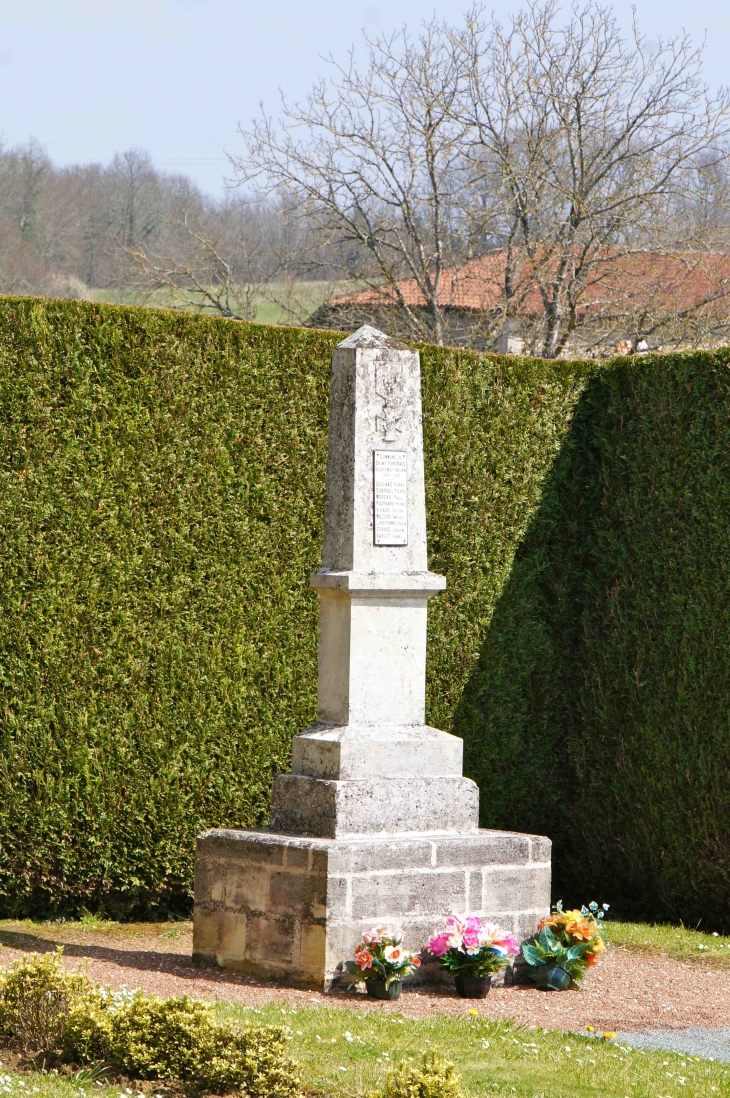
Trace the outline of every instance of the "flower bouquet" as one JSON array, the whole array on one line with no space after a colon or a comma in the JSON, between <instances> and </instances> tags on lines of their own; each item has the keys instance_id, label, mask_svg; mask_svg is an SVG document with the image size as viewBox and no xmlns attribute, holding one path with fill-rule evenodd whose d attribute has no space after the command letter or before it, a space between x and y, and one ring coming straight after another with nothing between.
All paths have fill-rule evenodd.
<instances>
[{"instance_id":1,"label":"flower bouquet","mask_svg":"<svg viewBox=\"0 0 730 1098\"><path fill-rule=\"evenodd\" d=\"M354 960L345 961L345 967L351 978L352 985L365 981L367 994L374 998L395 1000L400 996L403 979L413 973L421 964L420 957L402 948L403 932L399 931L392 932L388 926L379 926L362 934L362 942L356 947Z\"/></svg>"},{"instance_id":2,"label":"flower bouquet","mask_svg":"<svg viewBox=\"0 0 730 1098\"><path fill-rule=\"evenodd\" d=\"M428 949L433 955L440 958L443 965L454 975L456 990L462 998L484 998L491 987L491 975L500 968L509 965L510 957L519 954L519 946L515 938L493 922L484 921L478 916L462 917L454 915L445 921L445 930L429 939Z\"/></svg>"},{"instance_id":3,"label":"flower bouquet","mask_svg":"<svg viewBox=\"0 0 730 1098\"><path fill-rule=\"evenodd\" d=\"M533 945L522 946L522 953L525 960L532 968L530 975L537 985L548 990L562 990L581 983L589 967L595 964L605 948L605 944L601 922L609 905L605 904L601 908L594 902L579 910L563 911L560 900L550 916L540 922L537 936Z\"/></svg>"}]
</instances>

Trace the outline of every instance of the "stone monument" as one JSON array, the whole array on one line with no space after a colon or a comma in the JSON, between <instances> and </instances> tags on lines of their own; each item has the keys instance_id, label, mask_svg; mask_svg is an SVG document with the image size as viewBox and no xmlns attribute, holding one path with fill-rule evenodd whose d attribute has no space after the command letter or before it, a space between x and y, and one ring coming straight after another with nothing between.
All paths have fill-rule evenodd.
<instances>
[{"instance_id":1,"label":"stone monument","mask_svg":"<svg viewBox=\"0 0 730 1098\"><path fill-rule=\"evenodd\" d=\"M531 935L550 905L550 842L545 837L478 829L478 786L462 775L462 739L425 725L427 604L446 584L445 578L428 571L419 353L367 325L343 341L333 354L328 449L323 566L310 579L319 596L318 722L293 740L292 773L274 776L269 830L211 830L198 838L195 878L194 959L294 985L329 988L366 928L385 922L403 927L407 947L418 951L446 916L455 911L493 918L522 939ZM417 979L436 978L436 965L423 965Z\"/></svg>"}]
</instances>

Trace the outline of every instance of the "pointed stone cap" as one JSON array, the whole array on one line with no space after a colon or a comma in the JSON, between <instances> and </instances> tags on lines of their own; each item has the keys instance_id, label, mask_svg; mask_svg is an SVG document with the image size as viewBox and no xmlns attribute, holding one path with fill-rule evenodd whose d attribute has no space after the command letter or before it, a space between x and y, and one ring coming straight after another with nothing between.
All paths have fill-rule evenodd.
<instances>
[{"instance_id":1,"label":"pointed stone cap","mask_svg":"<svg viewBox=\"0 0 730 1098\"><path fill-rule=\"evenodd\" d=\"M337 345L338 349L381 348L391 348L396 350L407 351L412 350L406 344L369 325L364 325Z\"/></svg>"}]
</instances>

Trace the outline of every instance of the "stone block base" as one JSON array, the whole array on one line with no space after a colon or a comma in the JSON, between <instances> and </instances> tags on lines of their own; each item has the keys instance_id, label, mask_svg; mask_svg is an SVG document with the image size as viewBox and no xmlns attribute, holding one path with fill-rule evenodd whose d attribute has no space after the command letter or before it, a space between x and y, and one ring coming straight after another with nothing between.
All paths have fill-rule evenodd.
<instances>
[{"instance_id":1,"label":"stone block base","mask_svg":"<svg viewBox=\"0 0 730 1098\"><path fill-rule=\"evenodd\" d=\"M195 875L194 962L233 969L289 985L328 989L341 975L343 961L351 957L363 931L380 922L404 928L406 948L419 951L451 912L477 914L499 922L521 941L533 934L540 919L550 912L551 844L546 837L482 830L460 835L443 831L407 835L316 839L270 831L212 830L198 837ZM442 980L440 966L426 962L413 979L416 983Z\"/></svg>"},{"instance_id":2,"label":"stone block base","mask_svg":"<svg viewBox=\"0 0 730 1098\"><path fill-rule=\"evenodd\" d=\"M291 834L336 839L357 835L384 835L390 837L402 833L441 831L460 833L477 831L479 807L479 789L473 781L460 775L419 777L399 780L391 779L325 780L297 774L277 774L272 782L271 830Z\"/></svg>"}]
</instances>

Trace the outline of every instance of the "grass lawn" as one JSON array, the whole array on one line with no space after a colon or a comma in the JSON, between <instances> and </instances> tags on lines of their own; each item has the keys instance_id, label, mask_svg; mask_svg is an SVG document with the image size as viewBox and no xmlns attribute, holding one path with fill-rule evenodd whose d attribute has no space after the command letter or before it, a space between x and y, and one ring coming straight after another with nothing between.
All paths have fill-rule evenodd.
<instances>
[{"instance_id":1,"label":"grass lawn","mask_svg":"<svg viewBox=\"0 0 730 1098\"><path fill-rule=\"evenodd\" d=\"M674 926L611 922L604 923L608 942L628 949L667 955L675 959L730 968L730 937Z\"/></svg>"},{"instance_id":2,"label":"grass lawn","mask_svg":"<svg viewBox=\"0 0 730 1098\"><path fill-rule=\"evenodd\" d=\"M419 1062L423 1052L432 1049L456 1063L467 1096L521 1096L525 1098L645 1098L730 1096L730 1065L662 1053L624 1049L610 1040L520 1028L505 1022L492 1022L473 1017L467 1020L439 1015L420 1021L328 1008L284 1009L272 1006L260 1011L221 1004L220 1014L244 1022L284 1023L291 1029L291 1054L301 1063L307 1086L316 1093L341 1098L364 1098L383 1081L390 1065L405 1059Z\"/></svg>"},{"instance_id":3,"label":"grass lawn","mask_svg":"<svg viewBox=\"0 0 730 1098\"><path fill-rule=\"evenodd\" d=\"M457 1019L439 1015L423 1021L404 1020L395 1015L364 1014L335 1008L288 1009L271 1006L259 1011L220 1004L219 1015L245 1023L284 1024L290 1028L292 1056L300 1063L307 1093L328 1098L367 1098L384 1080L390 1066L404 1060L419 1062L423 1051L433 1050L456 1063L467 1098L513 1098L728 1098L730 1094L730 1066L666 1053L631 1051L604 1039L518 1028L508 1023ZM22 1098L31 1094L44 1098L87 1098L100 1093L110 1098L131 1098L145 1091L148 1098L166 1089L162 1083L148 1083L127 1088L85 1080L82 1074L63 1078L52 1074L11 1072L0 1066L0 1094Z\"/></svg>"},{"instance_id":4,"label":"grass lawn","mask_svg":"<svg viewBox=\"0 0 730 1098\"><path fill-rule=\"evenodd\" d=\"M19 1072L7 1069L0 1059L0 1095L11 1095L15 1098L28 1098L33 1095L39 1098L89 1098L95 1093L102 1093L108 1098L114 1098L122 1093L122 1087L108 1085L98 1086L89 1076L89 1072L80 1071L72 1075L63 1076L52 1072Z\"/></svg>"}]
</instances>

